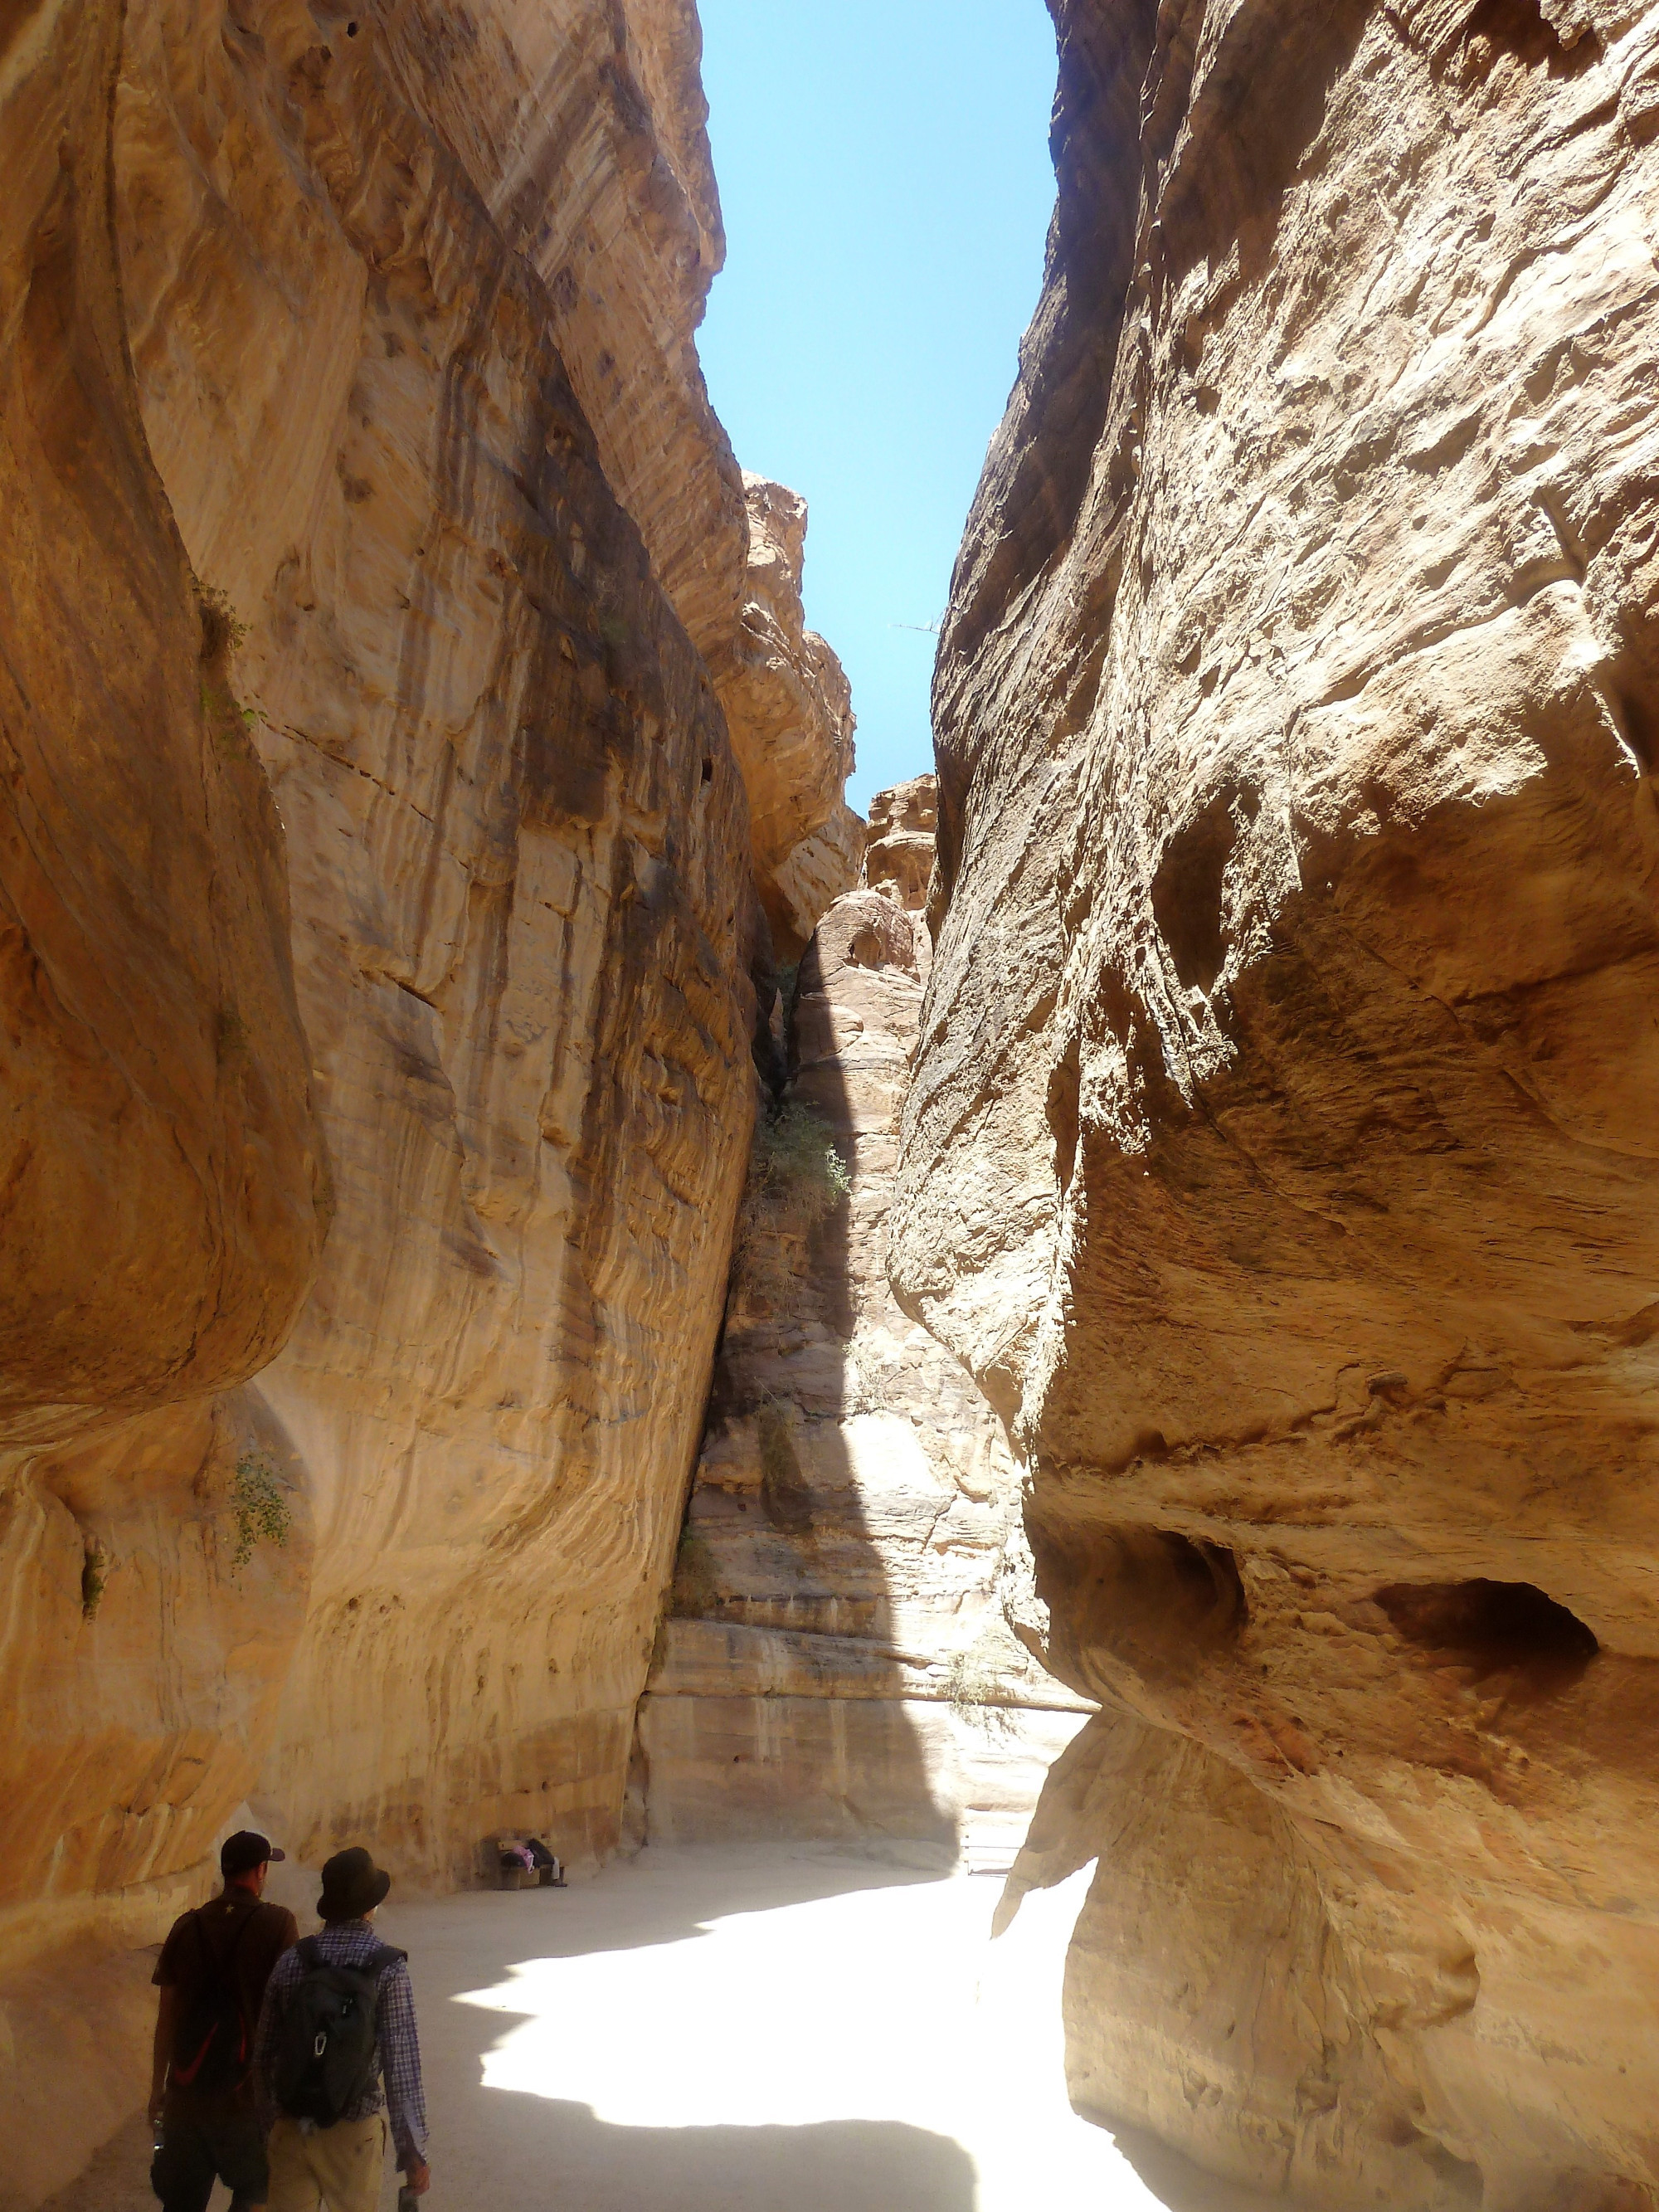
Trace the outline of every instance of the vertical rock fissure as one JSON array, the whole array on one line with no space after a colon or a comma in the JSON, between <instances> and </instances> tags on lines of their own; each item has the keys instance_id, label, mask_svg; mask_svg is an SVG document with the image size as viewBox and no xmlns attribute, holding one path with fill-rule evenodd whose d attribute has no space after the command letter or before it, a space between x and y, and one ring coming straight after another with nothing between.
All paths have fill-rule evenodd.
<instances>
[{"instance_id":1,"label":"vertical rock fissure","mask_svg":"<svg viewBox=\"0 0 1659 2212\"><path fill-rule=\"evenodd\" d=\"M645 1833L663 1842L809 1836L921 1849L976 1866L1007 1863L1048 1765L1079 1726L1084 1704L1034 1665L1004 1611L1018 1571L1018 1475L998 1420L955 1364L896 1309L886 1285L886 1216L929 945L921 917L932 872L936 822L935 785L929 776L876 796L862 884L834 902L808 944L787 1002L786 1073L758 1124L707 1423L638 1734L649 1777Z\"/></svg>"}]
</instances>

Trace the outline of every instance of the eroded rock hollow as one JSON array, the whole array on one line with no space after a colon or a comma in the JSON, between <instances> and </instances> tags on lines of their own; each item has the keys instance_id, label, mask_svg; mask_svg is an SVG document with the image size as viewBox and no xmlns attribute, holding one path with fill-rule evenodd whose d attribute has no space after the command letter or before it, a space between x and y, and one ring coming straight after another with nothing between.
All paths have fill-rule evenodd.
<instances>
[{"instance_id":1,"label":"eroded rock hollow","mask_svg":"<svg viewBox=\"0 0 1659 2212\"><path fill-rule=\"evenodd\" d=\"M890 1226L900 1297L976 1375L1025 1453L1048 1664L1103 1706L1056 1769L1013 1890L1100 1858L1066 1992L1073 2095L1240 2179L1335 2204L1617 2207L1659 2199L1659 1606L1656 1369L1659 588L1654 397L1659 331L1659 10L1623 0L1059 2L1058 204L1043 295L959 562L935 682L941 813L933 961Z\"/></svg>"}]
</instances>

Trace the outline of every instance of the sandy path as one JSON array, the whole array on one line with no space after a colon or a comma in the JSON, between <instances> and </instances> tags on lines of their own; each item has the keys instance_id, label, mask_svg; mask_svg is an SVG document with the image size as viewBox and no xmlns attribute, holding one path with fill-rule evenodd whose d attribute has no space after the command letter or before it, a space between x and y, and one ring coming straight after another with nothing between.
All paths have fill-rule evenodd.
<instances>
[{"instance_id":1,"label":"sandy path","mask_svg":"<svg viewBox=\"0 0 1659 2212\"><path fill-rule=\"evenodd\" d=\"M391 1904L380 1916L387 1938L410 1950L422 2027L434 2137L431 2212L1237 2212L1245 2202L1149 2151L1129 2155L1066 2106L1060 2065L1059 1985L1064 1945L1087 1878L1028 1900L1010 1934L992 1946L988 1924L1000 1884L986 1877L931 1878L814 1847L656 1850L572 1888ZM100 2172L58 2201L58 2212L137 2212L149 2204L137 2136L112 2145Z\"/></svg>"}]
</instances>

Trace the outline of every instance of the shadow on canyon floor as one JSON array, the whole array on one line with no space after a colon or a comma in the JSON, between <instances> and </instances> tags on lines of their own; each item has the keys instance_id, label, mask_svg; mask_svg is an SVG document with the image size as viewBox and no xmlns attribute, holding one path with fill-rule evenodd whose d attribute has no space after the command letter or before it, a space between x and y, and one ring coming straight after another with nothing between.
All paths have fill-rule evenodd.
<instances>
[{"instance_id":1,"label":"shadow on canyon floor","mask_svg":"<svg viewBox=\"0 0 1659 2212\"><path fill-rule=\"evenodd\" d=\"M974 2212L975 2192L973 2162L957 2144L920 2129L893 2124L844 2121L805 2127L635 2128L603 2123L585 2106L511 2093L491 2107L492 2153L487 2188L475 2189L471 2173L434 2148L434 2203L501 2212L513 2203L535 2212L543 2205L568 2204L586 2212ZM155 2200L148 2185L149 2136L142 2120L133 2120L106 2146L80 2179L42 2208L42 2212L155 2212ZM389 2175L381 2195L386 2212L396 2203L395 2185ZM212 2212L227 2212L228 2192L215 2191Z\"/></svg>"},{"instance_id":2,"label":"shadow on canyon floor","mask_svg":"<svg viewBox=\"0 0 1659 2212\"><path fill-rule=\"evenodd\" d=\"M1020 2212L1030 2203L1087 2203L1108 2212L1241 2212L1254 2203L1141 2138L1111 2139L1070 2116L1060 2088L1055 2001L1066 1912L1052 1915L1046 1981L1008 1976L1011 1936L984 1949L996 1885L987 1879L945 1881L810 1844L652 1850L569 1890L393 1899L382 1916L384 1934L410 1950L421 2019L433 2136L434 2212L489 2212L564 2205L601 2212ZM47 2212L149 2212L147 2132L135 2119ZM381 2212L392 2212L396 2178L386 2175ZM986 2042L969 2024L983 2000ZM1045 2031L1053 2051L1030 2059Z\"/></svg>"},{"instance_id":3,"label":"shadow on canyon floor","mask_svg":"<svg viewBox=\"0 0 1659 2212\"><path fill-rule=\"evenodd\" d=\"M910 1353L885 1283L885 1206L905 1065L905 1024L921 987L911 969L894 966L875 926L861 929L837 907L804 956L793 1013L792 1079L761 1130L671 1610L640 1732L651 1840L665 1844L818 1838L863 1849L874 1842L931 1846L942 1865L958 1846L948 1726L921 1726L905 1692L909 1647L937 1632L927 1607L948 1616L951 1594L928 1547L943 1505L938 1470L921 1437L940 1416L932 1389L910 1406ZM826 1137L853 1183L818 1218ZM866 901L912 961L910 917L867 894Z\"/></svg>"}]
</instances>

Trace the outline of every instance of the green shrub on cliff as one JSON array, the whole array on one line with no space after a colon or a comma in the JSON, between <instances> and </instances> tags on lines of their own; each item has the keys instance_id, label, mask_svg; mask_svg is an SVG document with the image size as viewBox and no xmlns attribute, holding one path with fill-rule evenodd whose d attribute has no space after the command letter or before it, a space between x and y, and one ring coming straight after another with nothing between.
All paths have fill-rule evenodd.
<instances>
[{"instance_id":1,"label":"green shrub on cliff","mask_svg":"<svg viewBox=\"0 0 1659 2212\"><path fill-rule=\"evenodd\" d=\"M852 1188L849 1169L832 1142L827 1124L811 1108L791 1103L766 1113L757 1123L750 1182L763 1212L783 1226L808 1230L828 1214Z\"/></svg>"},{"instance_id":2,"label":"green shrub on cliff","mask_svg":"<svg viewBox=\"0 0 1659 2212\"><path fill-rule=\"evenodd\" d=\"M851 1175L823 1119L808 1107L791 1103L767 1111L757 1122L738 1225L736 1255L737 1273L746 1295L761 1304L776 1305L787 1296L793 1272L793 1251L852 1190Z\"/></svg>"},{"instance_id":3,"label":"green shrub on cliff","mask_svg":"<svg viewBox=\"0 0 1659 2212\"><path fill-rule=\"evenodd\" d=\"M997 1663L994 1640L981 1637L973 1646L954 1654L946 1670L945 1698L956 1717L994 1738L1012 1733L1016 1723L1006 1705L1007 1686Z\"/></svg>"},{"instance_id":4,"label":"green shrub on cliff","mask_svg":"<svg viewBox=\"0 0 1659 2212\"><path fill-rule=\"evenodd\" d=\"M287 1495L270 1460L263 1453L249 1452L239 1458L231 1486L231 1502L238 1536L230 1563L231 1577L237 1579L251 1559L257 1544L264 1540L280 1548L287 1545L293 1521Z\"/></svg>"}]
</instances>

